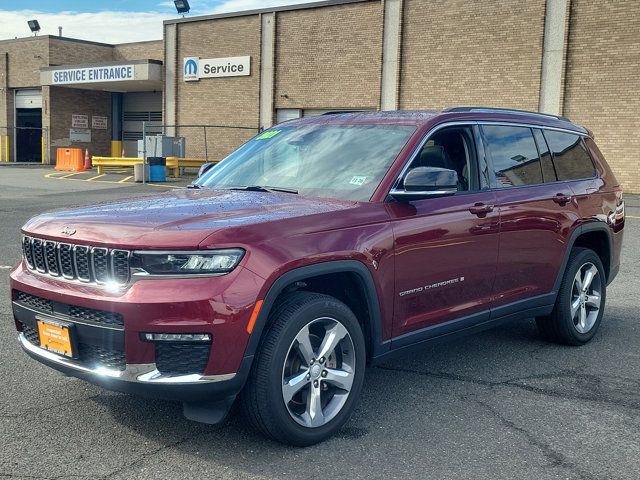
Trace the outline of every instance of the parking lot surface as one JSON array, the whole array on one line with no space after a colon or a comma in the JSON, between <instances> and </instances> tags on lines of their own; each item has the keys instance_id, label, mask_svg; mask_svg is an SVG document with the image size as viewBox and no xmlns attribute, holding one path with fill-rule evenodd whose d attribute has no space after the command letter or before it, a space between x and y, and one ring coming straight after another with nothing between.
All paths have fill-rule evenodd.
<instances>
[{"instance_id":1,"label":"parking lot surface","mask_svg":"<svg viewBox=\"0 0 640 480\"><path fill-rule=\"evenodd\" d=\"M120 183L123 174L111 183L50 178L48 169L1 167L0 178L0 339L0 478L64 479L201 478L240 479L298 478L375 479L379 478L488 479L640 479L640 275L640 202L638 197L627 197L627 221L621 273L608 291L607 306L600 332L590 344L576 349L542 342L531 318L476 335L425 348L414 354L368 370L361 400L354 416L335 439L304 449L281 446L254 433L237 413L217 428L184 420L179 404L145 399L109 392L73 378L68 378L28 358L18 347L11 313L8 270L20 257L20 227L29 217L47 209L99 202L128 196L158 194L167 188Z\"/></svg>"}]
</instances>

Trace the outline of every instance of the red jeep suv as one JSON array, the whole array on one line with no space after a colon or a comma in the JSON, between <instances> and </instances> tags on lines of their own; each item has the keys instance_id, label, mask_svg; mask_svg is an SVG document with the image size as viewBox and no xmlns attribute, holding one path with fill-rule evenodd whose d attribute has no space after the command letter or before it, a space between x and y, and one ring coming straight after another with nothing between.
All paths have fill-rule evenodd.
<instances>
[{"instance_id":1,"label":"red jeep suv","mask_svg":"<svg viewBox=\"0 0 640 480\"><path fill-rule=\"evenodd\" d=\"M377 364L400 350L461 333L475 332L506 321L534 317L544 338L570 345L583 345L595 335L603 316L607 286L618 273L625 209L620 187L588 130L560 117L513 110L461 107L438 112L396 112L338 113L287 122L259 134L198 179L190 188L154 196L36 215L23 228L23 259L11 273L12 306L20 344L30 357L65 373L114 390L182 401L186 418L211 423L222 421L237 396L251 424L274 439L296 445L309 445L327 438L347 422L363 385L366 364Z\"/></svg>"}]
</instances>

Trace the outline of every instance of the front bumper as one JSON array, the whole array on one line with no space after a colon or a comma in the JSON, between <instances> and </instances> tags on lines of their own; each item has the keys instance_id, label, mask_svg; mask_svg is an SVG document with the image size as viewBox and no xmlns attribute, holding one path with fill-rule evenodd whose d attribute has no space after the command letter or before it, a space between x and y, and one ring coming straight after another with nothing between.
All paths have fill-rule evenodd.
<instances>
[{"instance_id":1,"label":"front bumper","mask_svg":"<svg viewBox=\"0 0 640 480\"><path fill-rule=\"evenodd\" d=\"M234 397L239 393L243 386L251 365L252 357L245 357L238 372L230 374L214 375L200 375L196 374L177 376L166 376L161 374L154 363L146 364L127 364L125 370L114 370L101 367L93 368L81 365L68 358L55 354L32 344L23 333L19 333L18 338L23 350L32 358L67 375L76 377L111 390L148 397L187 402L211 402Z\"/></svg>"}]
</instances>

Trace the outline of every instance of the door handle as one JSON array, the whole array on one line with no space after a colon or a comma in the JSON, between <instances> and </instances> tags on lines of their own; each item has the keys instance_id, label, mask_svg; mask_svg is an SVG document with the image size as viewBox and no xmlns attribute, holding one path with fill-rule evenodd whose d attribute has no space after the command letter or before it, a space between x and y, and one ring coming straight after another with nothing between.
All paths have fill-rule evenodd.
<instances>
[{"instance_id":1,"label":"door handle","mask_svg":"<svg viewBox=\"0 0 640 480\"><path fill-rule=\"evenodd\" d=\"M561 193L559 193L554 196L552 200L556 203L562 206L563 206L570 202L571 200L571 196Z\"/></svg>"},{"instance_id":2,"label":"door handle","mask_svg":"<svg viewBox=\"0 0 640 480\"><path fill-rule=\"evenodd\" d=\"M495 206L491 205L485 204L481 202L478 202L469 208L469 210L472 214L476 215L481 218L484 218L487 214L488 213L492 212Z\"/></svg>"}]
</instances>

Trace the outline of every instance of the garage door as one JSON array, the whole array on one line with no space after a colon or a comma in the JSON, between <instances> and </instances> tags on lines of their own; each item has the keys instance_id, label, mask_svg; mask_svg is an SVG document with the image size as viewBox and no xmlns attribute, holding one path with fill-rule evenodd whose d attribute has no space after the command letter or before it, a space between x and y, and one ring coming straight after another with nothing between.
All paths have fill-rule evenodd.
<instances>
[{"instance_id":1,"label":"garage door","mask_svg":"<svg viewBox=\"0 0 640 480\"><path fill-rule=\"evenodd\" d=\"M42 97L41 90L37 89L26 89L22 90L17 90L15 100L15 109L38 109L42 108Z\"/></svg>"},{"instance_id":2,"label":"garage door","mask_svg":"<svg viewBox=\"0 0 640 480\"><path fill-rule=\"evenodd\" d=\"M147 122L147 133L162 133L161 128L157 126L162 124L162 92L132 92L124 94L123 103L123 146L126 156L137 156L137 141L142 139L143 133L143 122Z\"/></svg>"}]
</instances>

